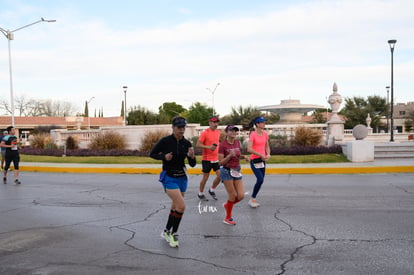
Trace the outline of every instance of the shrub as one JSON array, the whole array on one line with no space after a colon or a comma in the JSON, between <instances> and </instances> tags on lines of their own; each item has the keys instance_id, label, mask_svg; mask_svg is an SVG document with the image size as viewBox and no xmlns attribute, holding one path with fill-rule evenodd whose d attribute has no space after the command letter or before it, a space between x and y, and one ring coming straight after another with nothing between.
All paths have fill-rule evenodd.
<instances>
[{"instance_id":1,"label":"shrub","mask_svg":"<svg viewBox=\"0 0 414 275\"><path fill-rule=\"evenodd\" d=\"M195 136L191 137L190 141L191 141L194 148L194 149L196 155L200 155L202 154L202 150L201 148L197 148L196 145L198 141L199 137L200 136Z\"/></svg>"},{"instance_id":2,"label":"shrub","mask_svg":"<svg viewBox=\"0 0 414 275\"><path fill-rule=\"evenodd\" d=\"M52 136L51 138L50 134L44 133L40 133L42 134L37 134L32 136L29 141L30 141L30 146L34 148L38 148L43 149L47 147L48 148L53 148L53 146L57 146L53 143Z\"/></svg>"},{"instance_id":3,"label":"shrub","mask_svg":"<svg viewBox=\"0 0 414 275\"><path fill-rule=\"evenodd\" d=\"M63 149L47 149L28 147L24 147L19 150L21 154L31 155L35 155L54 156L62 156L63 154Z\"/></svg>"},{"instance_id":4,"label":"shrub","mask_svg":"<svg viewBox=\"0 0 414 275\"><path fill-rule=\"evenodd\" d=\"M226 139L226 135L227 136L225 131L221 131L220 134L219 138L219 142L221 142Z\"/></svg>"},{"instance_id":5,"label":"shrub","mask_svg":"<svg viewBox=\"0 0 414 275\"><path fill-rule=\"evenodd\" d=\"M61 126L53 125L49 125L47 126L39 126L34 128L32 133L35 134L41 134L46 133L46 134L50 133L51 130L56 129L62 129L62 127Z\"/></svg>"},{"instance_id":6,"label":"shrub","mask_svg":"<svg viewBox=\"0 0 414 275\"><path fill-rule=\"evenodd\" d=\"M270 148L279 147L288 147L289 145L288 136L284 135L269 135L269 144Z\"/></svg>"},{"instance_id":7,"label":"shrub","mask_svg":"<svg viewBox=\"0 0 414 275\"><path fill-rule=\"evenodd\" d=\"M271 149L271 155L299 155L320 154L327 153L342 154L342 147L339 145L335 145L330 147L322 146L308 146L280 147ZM137 150L122 150L118 149L106 150L78 149L68 150L66 152L66 156L148 156L148 153ZM43 149L28 147L23 147L20 151L21 154L34 155L61 156L62 156L64 152L63 149ZM244 155L247 153L242 150Z\"/></svg>"},{"instance_id":8,"label":"shrub","mask_svg":"<svg viewBox=\"0 0 414 275\"><path fill-rule=\"evenodd\" d=\"M199 138L199 136L194 136L190 138L190 140L194 147L197 143Z\"/></svg>"},{"instance_id":9,"label":"shrub","mask_svg":"<svg viewBox=\"0 0 414 275\"><path fill-rule=\"evenodd\" d=\"M322 139L322 134L319 130L303 127L298 127L295 132L294 143L297 146L318 146L320 143Z\"/></svg>"},{"instance_id":10,"label":"shrub","mask_svg":"<svg viewBox=\"0 0 414 275\"><path fill-rule=\"evenodd\" d=\"M57 149L57 145L53 143L46 143L44 147L44 149Z\"/></svg>"},{"instance_id":11,"label":"shrub","mask_svg":"<svg viewBox=\"0 0 414 275\"><path fill-rule=\"evenodd\" d=\"M125 149L126 145L125 137L117 133L113 132L103 132L105 133L101 133L92 139L89 145L89 149L100 150L121 149Z\"/></svg>"},{"instance_id":12,"label":"shrub","mask_svg":"<svg viewBox=\"0 0 414 275\"><path fill-rule=\"evenodd\" d=\"M158 130L154 131L151 131L146 133L141 140L141 145L139 150L147 154L148 154L155 145L161 138L170 134L167 130Z\"/></svg>"},{"instance_id":13,"label":"shrub","mask_svg":"<svg viewBox=\"0 0 414 275\"><path fill-rule=\"evenodd\" d=\"M66 140L66 149L78 149L79 147L79 142L77 138L72 136L69 136Z\"/></svg>"},{"instance_id":14,"label":"shrub","mask_svg":"<svg viewBox=\"0 0 414 275\"><path fill-rule=\"evenodd\" d=\"M128 150L116 149L104 150L82 149L76 149L72 150L66 150L66 156L147 156L147 154L137 150ZM61 149L42 149L27 147L23 147L20 151L21 154L32 155L58 156L62 156L65 150Z\"/></svg>"}]
</instances>

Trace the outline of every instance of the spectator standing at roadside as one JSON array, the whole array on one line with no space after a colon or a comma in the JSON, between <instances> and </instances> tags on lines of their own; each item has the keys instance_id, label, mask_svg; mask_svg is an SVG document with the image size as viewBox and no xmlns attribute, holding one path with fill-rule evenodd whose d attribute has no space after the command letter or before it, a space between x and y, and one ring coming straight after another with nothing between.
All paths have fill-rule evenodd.
<instances>
[{"instance_id":1,"label":"spectator standing at roadside","mask_svg":"<svg viewBox=\"0 0 414 275\"><path fill-rule=\"evenodd\" d=\"M205 129L201 134L197 142L196 147L202 149L202 168L203 176L200 182L199 188L198 199L207 201L208 200L204 194L204 189L210 175L210 171L212 170L217 174L211 186L208 191L211 196L217 201L217 197L215 193L215 189L220 182L220 173L218 157L218 147L220 136L220 130L217 129L220 121L217 116L212 116L209 120L209 128Z\"/></svg>"},{"instance_id":2,"label":"spectator standing at roadside","mask_svg":"<svg viewBox=\"0 0 414 275\"><path fill-rule=\"evenodd\" d=\"M5 160L5 164L3 173L3 183L7 185L7 174L8 170L10 167L11 162L13 162L14 170L14 183L17 184L21 184L21 183L19 179L19 164L20 160L19 151L19 144L18 146L19 140L18 138L15 134L15 129L12 125L7 128L8 135L4 137L0 144L1 148L6 148Z\"/></svg>"},{"instance_id":3,"label":"spectator standing at roadside","mask_svg":"<svg viewBox=\"0 0 414 275\"><path fill-rule=\"evenodd\" d=\"M1 168L3 171L5 159L6 149L5 147L1 147ZM3 133L3 135L0 141L1 142L5 136L9 135L8 134L7 130L4 130Z\"/></svg>"},{"instance_id":4,"label":"spectator standing at roadside","mask_svg":"<svg viewBox=\"0 0 414 275\"><path fill-rule=\"evenodd\" d=\"M232 213L233 206L244 198L244 189L241 172L240 159L244 159L249 160L249 158L241 155L241 149L239 140L236 139L237 132L239 131L239 128L233 125L228 125L225 130L226 134L226 139L221 142L219 148L220 172L221 179L228 194L228 198L227 202L223 204L226 212L226 215L223 222L230 225L237 225L233 218Z\"/></svg>"},{"instance_id":5,"label":"spectator standing at roadside","mask_svg":"<svg viewBox=\"0 0 414 275\"><path fill-rule=\"evenodd\" d=\"M250 159L250 165L253 172L256 177L256 182L254 186L252 194L248 204L253 208L260 206L256 199L258 192L259 192L264 181L266 166L266 162L270 157L270 148L268 140L268 136L264 129L265 129L265 125L266 119L260 116L252 120L251 126L255 125L255 130L250 134L249 138L248 147L247 151L251 154Z\"/></svg>"},{"instance_id":6,"label":"spectator standing at roadside","mask_svg":"<svg viewBox=\"0 0 414 275\"><path fill-rule=\"evenodd\" d=\"M172 128L173 132L171 135L161 138L153 148L150 153L150 157L158 160L162 160L162 171L159 180L162 184L165 192L172 201L170 211L165 229L161 234L161 237L167 241L171 247L178 247L179 245L177 231L185 210L185 206L184 195L187 189L188 179L184 160L187 159L191 167L196 166L196 160L191 142L184 137L185 128L188 122L182 117L175 117L172 121Z\"/></svg>"}]
</instances>

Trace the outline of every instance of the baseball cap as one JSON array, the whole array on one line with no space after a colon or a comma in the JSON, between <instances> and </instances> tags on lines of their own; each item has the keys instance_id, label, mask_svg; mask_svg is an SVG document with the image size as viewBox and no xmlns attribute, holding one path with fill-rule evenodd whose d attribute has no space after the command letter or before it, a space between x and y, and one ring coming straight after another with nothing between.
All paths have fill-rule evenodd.
<instances>
[{"instance_id":1,"label":"baseball cap","mask_svg":"<svg viewBox=\"0 0 414 275\"><path fill-rule=\"evenodd\" d=\"M6 131L3 131L3 134L8 134L8 131L4 130Z\"/></svg>"},{"instance_id":2,"label":"baseball cap","mask_svg":"<svg viewBox=\"0 0 414 275\"><path fill-rule=\"evenodd\" d=\"M177 117L173 119L172 124L173 126L180 127L185 127L187 123L186 119L182 117Z\"/></svg>"},{"instance_id":3,"label":"baseball cap","mask_svg":"<svg viewBox=\"0 0 414 275\"><path fill-rule=\"evenodd\" d=\"M239 131L239 128L237 126L233 125L229 125L225 128L225 132L232 131Z\"/></svg>"},{"instance_id":4,"label":"baseball cap","mask_svg":"<svg viewBox=\"0 0 414 275\"><path fill-rule=\"evenodd\" d=\"M217 117L219 116L214 116L210 117L209 121L214 122L220 122L219 118Z\"/></svg>"},{"instance_id":5,"label":"baseball cap","mask_svg":"<svg viewBox=\"0 0 414 275\"><path fill-rule=\"evenodd\" d=\"M256 117L254 121L254 124L261 123L267 121L267 119L263 117Z\"/></svg>"}]
</instances>

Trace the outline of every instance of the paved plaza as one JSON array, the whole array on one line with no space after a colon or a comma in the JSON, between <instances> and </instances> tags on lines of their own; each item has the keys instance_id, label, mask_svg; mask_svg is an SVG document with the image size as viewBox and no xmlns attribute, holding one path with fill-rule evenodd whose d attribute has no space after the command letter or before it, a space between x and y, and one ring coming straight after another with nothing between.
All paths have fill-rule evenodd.
<instances>
[{"instance_id":1,"label":"paved plaza","mask_svg":"<svg viewBox=\"0 0 414 275\"><path fill-rule=\"evenodd\" d=\"M250 209L246 199L235 206L234 215L237 225L232 227L223 223L224 211L222 207L226 194L222 185L218 187L218 201L210 200L201 204L196 197L200 175L190 175L186 200L187 208L179 230L180 248L171 248L159 235L165 225L170 203L157 180L157 175L48 173L23 172L21 177L22 185L18 186L11 183L0 186L0 274L231 274L414 274L413 256L414 252L414 173L338 174L305 175L301 174L268 175L257 200L262 204L258 209ZM246 190L251 192L254 181L252 174L244 177Z\"/></svg>"}]
</instances>

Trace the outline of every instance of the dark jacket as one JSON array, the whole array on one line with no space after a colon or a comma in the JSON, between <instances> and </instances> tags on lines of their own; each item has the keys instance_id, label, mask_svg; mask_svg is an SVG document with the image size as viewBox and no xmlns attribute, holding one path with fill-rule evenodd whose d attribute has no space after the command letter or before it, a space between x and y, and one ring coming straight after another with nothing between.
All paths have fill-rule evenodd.
<instances>
[{"instance_id":1,"label":"dark jacket","mask_svg":"<svg viewBox=\"0 0 414 275\"><path fill-rule=\"evenodd\" d=\"M162 168L170 177L177 173L179 174L180 172L185 171L185 164L184 162L187 157L190 166L193 167L196 165L196 159L188 157L188 149L192 147L191 142L184 138L177 140L173 135L169 135L160 139L150 152L150 157L158 160L162 160L163 163ZM172 152L173 156L170 161L165 161L165 155Z\"/></svg>"}]
</instances>

